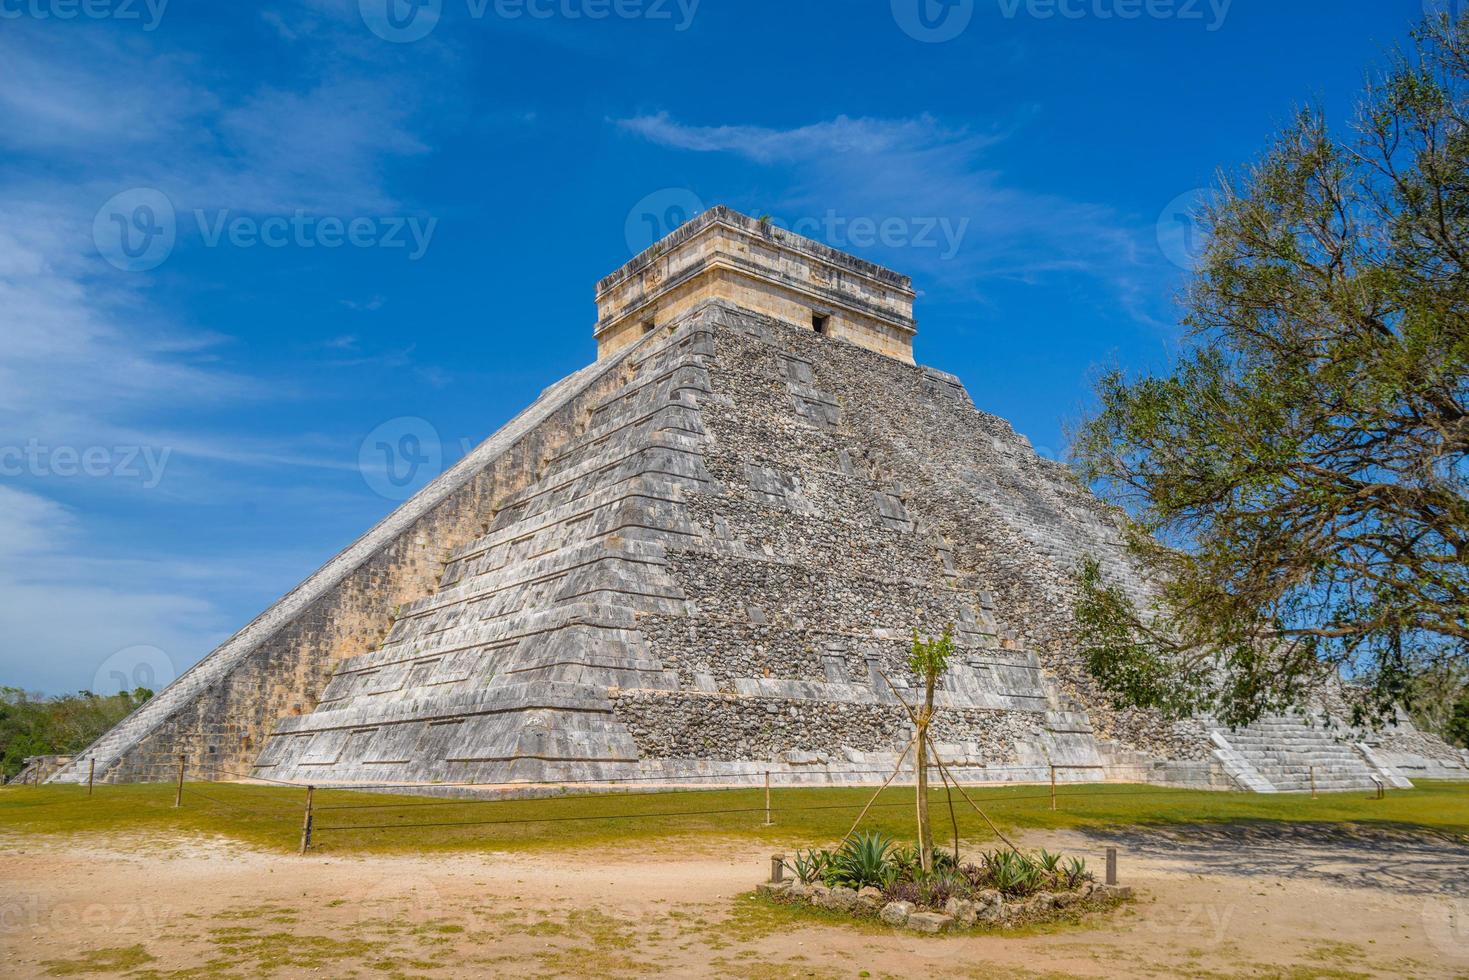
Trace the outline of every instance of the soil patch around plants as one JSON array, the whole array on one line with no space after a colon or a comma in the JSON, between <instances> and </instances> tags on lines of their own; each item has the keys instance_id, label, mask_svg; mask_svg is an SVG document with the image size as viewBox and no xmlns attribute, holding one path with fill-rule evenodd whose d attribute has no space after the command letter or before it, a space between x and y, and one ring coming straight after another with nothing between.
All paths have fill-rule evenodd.
<instances>
[{"instance_id":1,"label":"soil patch around plants","mask_svg":"<svg viewBox=\"0 0 1469 980\"><path fill-rule=\"evenodd\" d=\"M1238 844L1205 827L1190 845L1187 828L1174 828L1172 838L1131 830L1108 839L1123 847L1121 883L1135 887L1138 898L1113 914L998 934L930 936L773 905L748 894L769 866L769 850L741 839L694 850L656 844L500 854L290 856L205 837L139 848L132 839L107 835L0 835L0 948L6 976L242 977L319 975L341 977L578 976L861 977L1055 977L1078 976L1448 977L1469 974L1469 906L1453 894L1391 887L1355 870L1381 859L1386 844L1350 837L1323 843L1307 868L1284 861L1277 871L1224 859ZM1021 846L1081 854L1100 867L1102 839L1070 831L1023 834ZM1464 865L1464 852L1445 843L1443 876ZM1323 871L1335 863L1352 870L1335 879Z\"/></svg>"}]
</instances>

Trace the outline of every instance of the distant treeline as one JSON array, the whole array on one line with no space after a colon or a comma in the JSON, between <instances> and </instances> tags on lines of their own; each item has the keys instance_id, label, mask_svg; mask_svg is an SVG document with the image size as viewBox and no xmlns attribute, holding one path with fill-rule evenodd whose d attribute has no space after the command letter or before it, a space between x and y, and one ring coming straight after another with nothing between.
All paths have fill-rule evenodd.
<instances>
[{"instance_id":1,"label":"distant treeline","mask_svg":"<svg viewBox=\"0 0 1469 980\"><path fill-rule=\"evenodd\" d=\"M52 697L30 694L19 688L0 687L0 772L7 781L23 768L25 758L38 755L66 755L78 753L154 694L144 687L114 695L97 695L87 691Z\"/></svg>"}]
</instances>

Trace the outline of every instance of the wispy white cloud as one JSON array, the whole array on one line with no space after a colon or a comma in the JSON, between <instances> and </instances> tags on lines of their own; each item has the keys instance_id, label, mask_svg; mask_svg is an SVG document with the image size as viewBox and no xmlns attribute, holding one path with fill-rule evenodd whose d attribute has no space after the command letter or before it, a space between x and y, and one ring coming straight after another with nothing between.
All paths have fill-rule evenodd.
<instances>
[{"instance_id":1,"label":"wispy white cloud","mask_svg":"<svg viewBox=\"0 0 1469 980\"><path fill-rule=\"evenodd\" d=\"M787 221L800 217L821 218L831 209L844 218L897 219L913 222L935 219L963 232L962 242L955 249L904 247L900 262L939 286L966 293L982 301L985 283L995 279L1039 285L1064 276L1084 276L1104 285L1135 318L1157 325L1145 298L1157 294L1155 276L1170 274L1144 245L1148 231L1137 219L1107 206L1028 189L988 161L989 151L1012 135L1000 130L982 132L946 126L929 114L905 119L838 118L786 129L749 125L690 126L661 113L616 120L620 128L661 146L693 152L729 154L790 171L789 191L774 206Z\"/></svg>"},{"instance_id":2,"label":"wispy white cloud","mask_svg":"<svg viewBox=\"0 0 1469 980\"><path fill-rule=\"evenodd\" d=\"M234 628L212 598L291 578L281 567L305 568L300 555L268 555L241 561L249 545L210 558L182 559L188 549L161 541L144 555L109 554L104 539L115 539L121 514L155 512L163 501L236 509L267 499L296 509L351 506L317 478L321 472L358 468L353 441L308 431L279 434L216 421L303 396L311 387L282 364L269 375L250 370L236 341L160 302L154 275L120 273L102 260L92 239L93 220L103 202L129 187L153 187L166 194L182 216L194 208L258 214L381 215L404 207L386 177L392 162L429 151L415 131L415 97L424 87L391 64L371 63L388 46L355 36L340 11L285 7L278 33L338 33L345 39L288 88L234 77L184 50L162 55L159 39L99 31L63 31L25 19L7 22L0 45L0 292L0 447L6 461L0 508L0 682L18 680L54 691L88 686L96 666L113 651L138 644L157 646L184 668ZM148 448L168 477L144 495L147 479L65 479L52 472L37 477L29 460L16 475L16 450ZM363 352L354 339L315 359L408 364L411 351ZM86 500L75 510L61 500Z\"/></svg>"},{"instance_id":3,"label":"wispy white cloud","mask_svg":"<svg viewBox=\"0 0 1469 980\"><path fill-rule=\"evenodd\" d=\"M214 605L180 590L179 571L163 563L105 560L89 552L89 541L77 515L51 500L10 487L0 486L0 637L6 659L14 658L13 671L25 659L28 684L52 692L91 688L99 670L115 653L142 645L162 650L177 673L229 633L227 625Z\"/></svg>"}]
</instances>

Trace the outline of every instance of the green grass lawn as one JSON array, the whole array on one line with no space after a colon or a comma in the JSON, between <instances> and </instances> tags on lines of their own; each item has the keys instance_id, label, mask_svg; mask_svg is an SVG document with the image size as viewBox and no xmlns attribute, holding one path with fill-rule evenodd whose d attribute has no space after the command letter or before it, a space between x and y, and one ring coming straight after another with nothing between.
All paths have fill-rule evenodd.
<instances>
[{"instance_id":1,"label":"green grass lawn","mask_svg":"<svg viewBox=\"0 0 1469 980\"><path fill-rule=\"evenodd\" d=\"M784 847L829 843L844 835L873 790L858 788L775 789L773 827L763 826L763 789L584 795L501 801L458 801L328 790L315 793L315 853L443 851L582 847L617 841L674 843L737 837ZM1059 809L1052 813L1046 787L1028 786L971 788L969 794L1003 828L1071 828L1257 821L1376 824L1469 835L1469 784L1423 782L1414 790L1391 791L1383 801L1367 791L1325 794L1313 801L1308 794L1267 795L1180 790L1133 784L1067 785L1059 790ZM28 834L108 833L137 835L140 842L166 840L185 834L219 835L278 851L294 850L299 843L305 793L300 788L193 782L185 787L184 806L174 810L172 785L98 786L90 799L84 787L62 786L0 788L0 830ZM885 791L863 825L912 838L913 789L897 787ZM971 842L992 836L978 814L956 796L955 803L960 835ZM940 842L952 834L949 810L942 791L933 794L931 817Z\"/></svg>"}]
</instances>

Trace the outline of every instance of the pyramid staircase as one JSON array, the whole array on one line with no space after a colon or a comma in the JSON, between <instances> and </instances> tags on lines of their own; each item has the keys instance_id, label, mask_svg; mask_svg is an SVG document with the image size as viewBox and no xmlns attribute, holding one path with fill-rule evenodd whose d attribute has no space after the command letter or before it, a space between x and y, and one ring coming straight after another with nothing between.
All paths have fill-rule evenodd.
<instances>
[{"instance_id":1,"label":"pyramid staircase","mask_svg":"<svg viewBox=\"0 0 1469 980\"><path fill-rule=\"evenodd\" d=\"M627 359L625 384L588 410L581 431L562 450L542 461L536 482L501 503L483 537L451 553L437 591L400 608L388 638L376 649L342 663L312 713L282 720L256 764L256 776L295 781L366 783L409 777L414 782L493 782L506 780L616 778L638 763L639 752L606 697L610 688L677 689L677 679L654 658L635 623L641 614L682 612L686 599L665 573L667 547L695 536L682 503L684 491L704 485L698 400L709 388L701 357L709 343L708 334L687 329L671 342L655 344Z\"/></svg>"},{"instance_id":2,"label":"pyramid staircase","mask_svg":"<svg viewBox=\"0 0 1469 980\"><path fill-rule=\"evenodd\" d=\"M1329 730L1323 717L1309 716L1269 716L1240 728L1211 727L1216 756L1241 787L1259 792L1323 792L1377 788L1378 784L1401 787L1410 784L1391 768L1379 765L1354 740L1350 731L1340 736Z\"/></svg>"}]
</instances>

